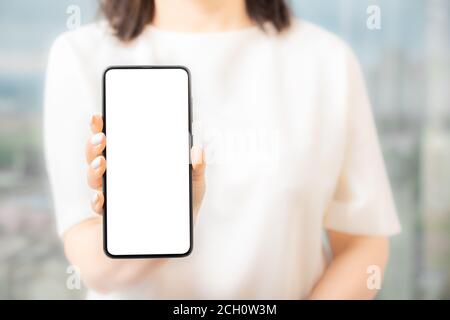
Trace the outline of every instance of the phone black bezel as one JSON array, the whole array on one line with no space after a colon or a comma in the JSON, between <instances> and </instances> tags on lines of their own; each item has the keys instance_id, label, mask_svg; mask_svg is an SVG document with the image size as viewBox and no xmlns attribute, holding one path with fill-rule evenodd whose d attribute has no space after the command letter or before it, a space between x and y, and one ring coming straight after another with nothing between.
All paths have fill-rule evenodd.
<instances>
[{"instance_id":1,"label":"phone black bezel","mask_svg":"<svg viewBox=\"0 0 450 320\"><path fill-rule=\"evenodd\" d=\"M187 252L179 254L141 254L119 255L112 254L108 251L107 242L107 179L106 170L103 176L103 192L104 196L103 219L103 250L108 257L115 259L131 259L154 258L179 258L188 256L192 253L193 247L193 219L192 196L192 166L191 157L189 151L189 197L190 245ZM104 70L102 78L102 109L103 123L104 123L102 131L106 135L107 118L106 115L106 75L108 71L120 69L180 69L186 72L188 77L188 137L189 150L191 150L193 144L192 133L192 106L191 83L191 73L187 67L179 65L116 65L114 66L109 66ZM103 152L103 156L107 159L107 146Z\"/></svg>"}]
</instances>

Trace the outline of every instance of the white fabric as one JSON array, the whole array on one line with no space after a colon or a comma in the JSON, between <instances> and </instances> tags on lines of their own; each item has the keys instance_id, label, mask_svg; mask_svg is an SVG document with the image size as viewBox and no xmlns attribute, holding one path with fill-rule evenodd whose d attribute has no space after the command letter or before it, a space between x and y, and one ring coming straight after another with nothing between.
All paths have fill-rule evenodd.
<instances>
[{"instance_id":1,"label":"white fabric","mask_svg":"<svg viewBox=\"0 0 450 320\"><path fill-rule=\"evenodd\" d=\"M45 106L45 135L48 169L53 192L59 233L91 216L90 201L92 193L86 183L85 143L90 135L89 122L91 114L101 114L101 74L108 65L140 64L170 64L185 65L191 70L193 83L195 142L204 145L208 164L206 175L207 190L194 235L194 251L188 258L172 260L152 276L150 281L132 289L105 297L90 292L91 298L267 298L303 298L308 294L326 266L322 235L325 228L361 235L392 235L400 230L359 65L349 48L335 36L307 22L295 21L290 30L280 36L254 28L221 33L180 33L163 31L150 26L133 43L125 44L114 38L104 21L59 36L52 47L48 69Z\"/></svg>"}]
</instances>

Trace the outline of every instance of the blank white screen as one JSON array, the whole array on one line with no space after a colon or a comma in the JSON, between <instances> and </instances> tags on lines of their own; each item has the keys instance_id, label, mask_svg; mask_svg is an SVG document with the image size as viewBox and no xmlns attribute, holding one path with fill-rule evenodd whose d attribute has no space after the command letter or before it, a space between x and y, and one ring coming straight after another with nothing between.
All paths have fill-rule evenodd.
<instances>
[{"instance_id":1,"label":"blank white screen","mask_svg":"<svg viewBox=\"0 0 450 320\"><path fill-rule=\"evenodd\" d=\"M107 167L107 205L106 209L107 251L113 255L185 254L190 248L190 206L189 183L189 102L188 75L186 71L181 69L110 69L105 74L105 114L107 145L106 153Z\"/></svg>"}]
</instances>

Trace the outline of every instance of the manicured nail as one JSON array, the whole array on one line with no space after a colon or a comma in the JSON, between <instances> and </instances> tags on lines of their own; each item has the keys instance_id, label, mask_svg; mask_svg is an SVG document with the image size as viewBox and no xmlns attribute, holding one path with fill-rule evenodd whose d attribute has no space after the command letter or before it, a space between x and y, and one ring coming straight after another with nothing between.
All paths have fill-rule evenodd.
<instances>
[{"instance_id":1,"label":"manicured nail","mask_svg":"<svg viewBox=\"0 0 450 320\"><path fill-rule=\"evenodd\" d=\"M93 204L96 204L98 201L99 197L97 193L98 192L95 192L91 200Z\"/></svg>"},{"instance_id":2,"label":"manicured nail","mask_svg":"<svg viewBox=\"0 0 450 320\"><path fill-rule=\"evenodd\" d=\"M197 147L193 147L192 150L192 163L201 163L202 161L202 152L201 148Z\"/></svg>"},{"instance_id":3,"label":"manicured nail","mask_svg":"<svg viewBox=\"0 0 450 320\"><path fill-rule=\"evenodd\" d=\"M100 167L101 163L101 158L100 156L96 158L92 161L91 166L94 169L96 169Z\"/></svg>"},{"instance_id":4,"label":"manicured nail","mask_svg":"<svg viewBox=\"0 0 450 320\"><path fill-rule=\"evenodd\" d=\"M102 133L98 133L94 135L93 135L90 140L91 144L95 146L100 144L103 140L104 134Z\"/></svg>"}]
</instances>

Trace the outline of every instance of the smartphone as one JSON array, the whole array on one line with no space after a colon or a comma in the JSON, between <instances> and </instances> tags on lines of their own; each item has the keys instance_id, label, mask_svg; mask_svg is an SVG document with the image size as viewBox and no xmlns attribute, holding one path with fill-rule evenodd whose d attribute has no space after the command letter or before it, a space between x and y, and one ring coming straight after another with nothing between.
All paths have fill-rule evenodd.
<instances>
[{"instance_id":1,"label":"smartphone","mask_svg":"<svg viewBox=\"0 0 450 320\"><path fill-rule=\"evenodd\" d=\"M108 166L103 178L104 206L103 232L104 250L107 256L114 258L139 258L182 257L190 254L193 246L192 187L192 168L190 160L190 151L192 144L191 121L191 78L189 70L182 66L112 66L105 70L103 76L103 106L104 132L107 138L107 144L104 154Z\"/></svg>"}]
</instances>

